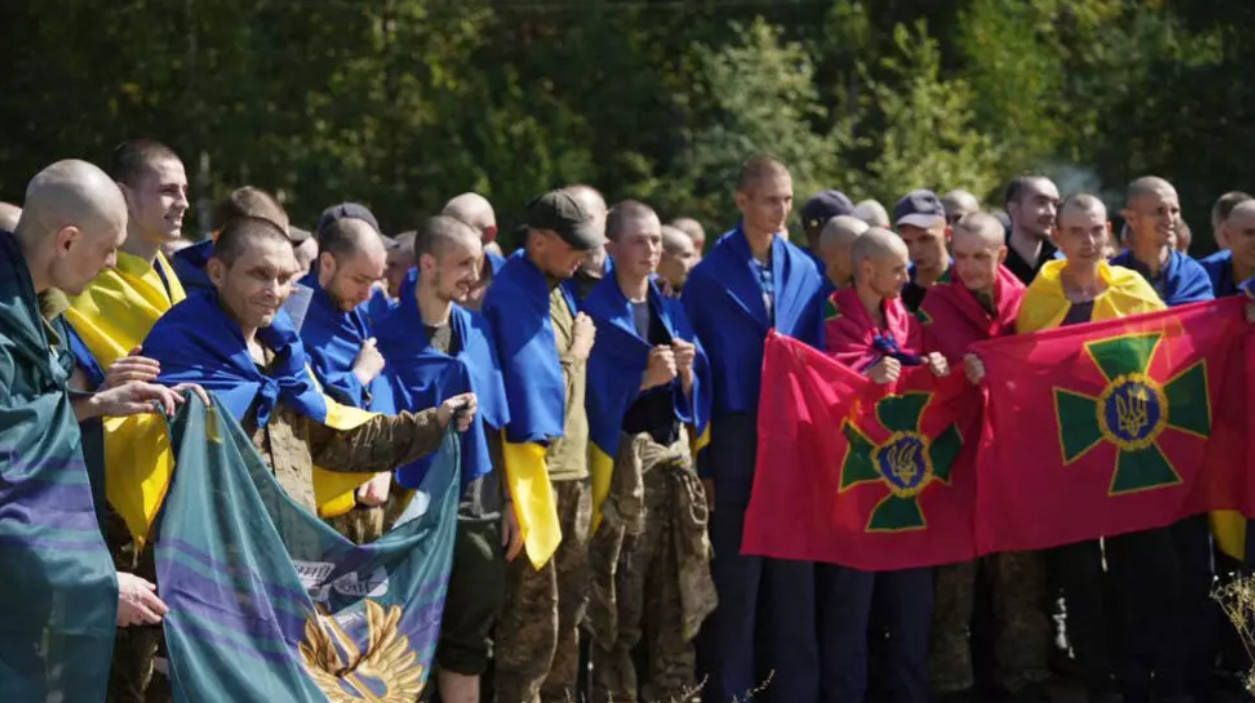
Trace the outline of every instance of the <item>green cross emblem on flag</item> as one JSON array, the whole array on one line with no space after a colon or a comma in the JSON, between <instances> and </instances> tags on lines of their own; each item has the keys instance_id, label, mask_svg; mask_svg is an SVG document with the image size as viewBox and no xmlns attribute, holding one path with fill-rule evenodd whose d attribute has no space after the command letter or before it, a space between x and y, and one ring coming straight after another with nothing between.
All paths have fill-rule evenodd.
<instances>
[{"instance_id":1,"label":"green cross emblem on flag","mask_svg":"<svg viewBox=\"0 0 1255 703\"><path fill-rule=\"evenodd\" d=\"M963 441L956 424L949 425L935 440L921 431L921 421L933 394L916 392L886 397L876 403L874 420L856 408L842 423L841 431L848 444L841 464L840 493L866 484L880 486L886 493L872 511L866 526L866 532L896 532L927 529L927 520L919 502L921 494L936 482L949 486L951 466L961 450ZM889 435L880 443L869 437Z\"/></svg>"},{"instance_id":2,"label":"green cross emblem on flag","mask_svg":"<svg viewBox=\"0 0 1255 703\"><path fill-rule=\"evenodd\" d=\"M1158 332L1129 335L1088 342L1083 347L1107 383L1098 396L1058 387L1054 389L1055 412L1063 461L1066 467L1081 460L1094 448L1105 442L1115 445L1118 451L1108 495L1130 494L1180 484L1182 479L1158 441L1163 432L1169 429L1207 438L1212 430L1206 361L1200 360L1166 380L1156 379L1149 370L1164 337Z\"/></svg>"}]
</instances>

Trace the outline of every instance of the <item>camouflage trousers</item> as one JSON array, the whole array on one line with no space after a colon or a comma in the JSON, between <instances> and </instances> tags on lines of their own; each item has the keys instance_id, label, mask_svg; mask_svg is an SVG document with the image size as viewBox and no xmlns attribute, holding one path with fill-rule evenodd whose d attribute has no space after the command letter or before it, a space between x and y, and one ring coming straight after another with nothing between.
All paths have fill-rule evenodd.
<instances>
[{"instance_id":1,"label":"camouflage trousers","mask_svg":"<svg viewBox=\"0 0 1255 703\"><path fill-rule=\"evenodd\" d=\"M992 578L992 593L995 624L995 684L1006 692L1015 693L1031 683L1044 681L1049 676L1048 661L1051 643L1050 623L1045 610L1046 596L1044 556L1037 552L1014 552L991 555L983 561ZM973 614L978 561L937 568L930 660L931 687L938 695L971 689L975 685L969 629Z\"/></svg>"},{"instance_id":2,"label":"camouflage trousers","mask_svg":"<svg viewBox=\"0 0 1255 703\"><path fill-rule=\"evenodd\" d=\"M671 447L661 446L644 434L622 441L603 522L592 540L590 559L594 567L593 603L588 622L595 638L592 645L593 683L592 700L601 703L636 703L638 696L647 701L689 701L696 687L695 654L692 641L702 621L715 607L714 587L709 572L710 550L706 527L705 497L690 461L687 442L682 439ZM647 674L643 687L636 667L635 650L643 640Z\"/></svg>"},{"instance_id":3,"label":"camouflage trousers","mask_svg":"<svg viewBox=\"0 0 1255 703\"><path fill-rule=\"evenodd\" d=\"M106 703L167 703L172 700L172 692L167 677L155 671L156 661L165 638L161 625L118 628L116 632ZM105 521L105 534L117 571L131 573L156 584L154 550L150 542L141 552L120 515L109 508Z\"/></svg>"},{"instance_id":4,"label":"camouflage trousers","mask_svg":"<svg viewBox=\"0 0 1255 703\"><path fill-rule=\"evenodd\" d=\"M506 601L497 629L494 684L495 700L501 703L565 703L575 700L579 666L579 627L587 608L589 583L588 544L592 515L591 491L587 480L553 482L553 488L562 536L561 542L551 560L537 571L523 555L510 564L506 588Z\"/></svg>"}]
</instances>

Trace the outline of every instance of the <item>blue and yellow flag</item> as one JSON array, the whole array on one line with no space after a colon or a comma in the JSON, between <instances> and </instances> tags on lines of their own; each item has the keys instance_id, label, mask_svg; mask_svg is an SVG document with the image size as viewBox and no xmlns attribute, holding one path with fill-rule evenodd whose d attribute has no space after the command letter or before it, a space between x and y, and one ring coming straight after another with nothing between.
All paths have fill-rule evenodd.
<instances>
[{"instance_id":1,"label":"blue and yellow flag","mask_svg":"<svg viewBox=\"0 0 1255 703\"><path fill-rule=\"evenodd\" d=\"M428 678L444 605L455 533L460 442L452 428L446 436L432 470L393 529L371 545L355 546L288 497L220 398L209 409L192 396L171 428L178 465L155 547L160 596L171 609L164 622L175 701L281 701L299 703L335 701L416 701Z\"/></svg>"},{"instance_id":2,"label":"blue and yellow flag","mask_svg":"<svg viewBox=\"0 0 1255 703\"><path fill-rule=\"evenodd\" d=\"M1093 301L1091 321L1095 322L1161 310L1166 308L1153 288L1137 273L1127 268L1099 263L1099 276L1108 288ZM1024 334L1061 326L1072 304L1064 292L1061 275L1067 264L1066 260L1054 260L1046 263L1024 294L1016 324L1017 333Z\"/></svg>"},{"instance_id":3,"label":"blue and yellow flag","mask_svg":"<svg viewBox=\"0 0 1255 703\"><path fill-rule=\"evenodd\" d=\"M324 395L310 371L303 346L287 314L280 310L269 327L258 330L258 339L275 353L270 376L261 373L253 362L238 326L225 316L214 290L196 293L161 318L144 341L144 354L161 363L161 383L196 383L217 393L238 421L252 411L259 427L265 426L276 403L281 400L302 415L336 429L353 429L369 421L371 413L338 403ZM156 429L145 434L131 449L145 458L127 466L128 474L108 482L109 500L139 540L145 539L169 486L173 463L167 432ZM339 473L315 469L314 486L320 514L330 518L352 509L355 488L372 478L372 473Z\"/></svg>"},{"instance_id":4,"label":"blue and yellow flag","mask_svg":"<svg viewBox=\"0 0 1255 703\"><path fill-rule=\"evenodd\" d=\"M394 306L379 326L378 347L387 362L384 372L387 387L375 396L399 409L415 412L438 405L449 398L468 392L476 393L478 408L470 429L463 434L462 487L493 471L487 432L497 432L506 426L510 418L500 366L486 319L456 305L452 307L449 322L452 334L451 355L434 349L423 329L423 321L416 305L417 270L413 269L403 283L399 294L402 304ZM396 470L396 481L405 488L418 485L432 465L433 457L424 457Z\"/></svg>"},{"instance_id":5,"label":"blue and yellow flag","mask_svg":"<svg viewBox=\"0 0 1255 703\"><path fill-rule=\"evenodd\" d=\"M187 296L170 263L159 253L153 265L140 258L120 251L116 268L103 271L81 295L71 300L71 308L64 314L73 331L70 342L78 363L98 385L114 362L142 344L157 320ZM106 493L112 498L118 490L127 486L150 497L149 503L158 503L165 487L147 481L152 469L172 463L165 435L166 420L156 414L122 417L108 417L100 420ZM141 545L147 535L133 526L134 536ZM128 524L139 525L129 518Z\"/></svg>"},{"instance_id":6,"label":"blue and yellow flag","mask_svg":"<svg viewBox=\"0 0 1255 703\"><path fill-rule=\"evenodd\" d=\"M550 315L550 289L544 274L520 250L511 256L497 274L485 300L483 314L488 321L496 345L509 405L510 422L505 429L504 457L508 482L529 560L538 568L544 565L556 550L561 538L556 506L546 464L546 444L564 434L566 403L565 385ZM573 315L578 306L568 288L560 288Z\"/></svg>"},{"instance_id":7,"label":"blue and yellow flag","mask_svg":"<svg viewBox=\"0 0 1255 703\"><path fill-rule=\"evenodd\" d=\"M115 571L99 527L83 456L79 431L67 389L72 362L64 346L51 344L21 251L12 236L0 230L0 575L0 701L7 703L40 703L53 700L72 702L104 700L115 633L118 598Z\"/></svg>"},{"instance_id":8,"label":"blue and yellow flag","mask_svg":"<svg viewBox=\"0 0 1255 703\"><path fill-rule=\"evenodd\" d=\"M638 334L631 305L613 275L596 286L583 303L584 310L593 320L597 328L597 339L588 363L586 401L590 431L590 463L594 509L594 530L600 522L601 506L609 494L614 464L619 445L624 418L632 403L641 396L640 385L653 345ZM694 380L691 398L684 390L678 378L666 387L653 389L647 392L672 394L676 418L693 429L696 440L693 450L694 456L709 443L710 385L709 364L678 300L664 296L651 281L648 301L652 316L661 322L669 336L696 344L698 352L694 365Z\"/></svg>"},{"instance_id":9,"label":"blue and yellow flag","mask_svg":"<svg viewBox=\"0 0 1255 703\"><path fill-rule=\"evenodd\" d=\"M379 391L388 381L380 374L371 384L363 385L353 370L354 364L366 341L375 336L365 303L347 312L343 311L320 284L316 273L310 272L300 282L312 291L308 307L299 328L300 336L309 358L311 367L326 393L339 402L354 407L392 415L396 411L385 403L386 394Z\"/></svg>"}]
</instances>

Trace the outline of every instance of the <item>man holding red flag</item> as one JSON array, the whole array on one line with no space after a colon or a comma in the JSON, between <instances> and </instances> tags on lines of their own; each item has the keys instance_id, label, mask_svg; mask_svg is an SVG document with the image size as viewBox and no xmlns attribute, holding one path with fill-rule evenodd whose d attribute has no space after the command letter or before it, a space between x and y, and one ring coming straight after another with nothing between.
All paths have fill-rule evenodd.
<instances>
[{"instance_id":1,"label":"man holding red flag","mask_svg":"<svg viewBox=\"0 0 1255 703\"><path fill-rule=\"evenodd\" d=\"M926 663L933 594L932 569L919 568L873 573L845 567L825 568L820 595L824 637L823 668L833 688L824 692L824 700L860 701L866 698L868 671L868 628L874 587L881 587L890 639L888 656L890 696L899 703L928 701ZM882 385L896 382L906 366L927 366L939 377L949 373L945 357L937 353L921 354L922 331L917 320L906 310L900 294L909 279L907 247L895 233L873 227L856 239L851 251L856 283L833 294L826 324L827 350L838 360Z\"/></svg>"},{"instance_id":2,"label":"man holding red flag","mask_svg":"<svg viewBox=\"0 0 1255 703\"><path fill-rule=\"evenodd\" d=\"M1016 323L1017 332L1022 334L1066 326L1130 316L1165 309L1152 287L1133 270L1107 264L1101 252L1111 230L1104 204L1091 194L1078 194L1068 197L1059 208L1054 240L1066 258L1046 262L1024 296ZM1098 701L1109 693L1110 668L1107 653L1107 609L1103 593L1105 587L1102 545L1097 539L1062 546L1050 552L1051 567L1062 587L1067 608L1067 633L1073 652L1085 677L1090 701ZM983 363L976 355L965 358L969 378L978 382L986 376Z\"/></svg>"},{"instance_id":3,"label":"man holding red flag","mask_svg":"<svg viewBox=\"0 0 1255 703\"><path fill-rule=\"evenodd\" d=\"M935 285L924 299L918 315L923 323L924 350L942 353L952 365L960 362L973 342L1015 334L1015 322L1026 287L1003 264L1008 253L1003 226L994 216L978 211L965 216L954 226L952 242L955 282ZM996 622L996 683L1001 692L1018 700L1043 700L1040 683L1047 678L1049 623L1042 605L1046 599L1044 566L1039 552L1008 552L990 556L985 564L993 580L993 609ZM975 685L968 630L973 614L977 563L967 562L937 568L929 674L935 695L964 694ZM974 397L970 413L979 413L978 398Z\"/></svg>"}]
</instances>

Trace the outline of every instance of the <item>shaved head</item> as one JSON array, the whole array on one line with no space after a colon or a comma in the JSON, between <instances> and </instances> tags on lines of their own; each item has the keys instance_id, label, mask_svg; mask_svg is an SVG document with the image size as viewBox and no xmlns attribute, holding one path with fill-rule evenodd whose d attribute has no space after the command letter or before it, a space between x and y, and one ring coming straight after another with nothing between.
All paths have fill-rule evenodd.
<instances>
[{"instance_id":1,"label":"shaved head","mask_svg":"<svg viewBox=\"0 0 1255 703\"><path fill-rule=\"evenodd\" d=\"M669 225L683 232L691 238L695 245L701 248L705 244L706 235L702 226L698 221L692 218L684 217L673 220Z\"/></svg>"},{"instance_id":2,"label":"shaved head","mask_svg":"<svg viewBox=\"0 0 1255 703\"><path fill-rule=\"evenodd\" d=\"M953 229L953 238L964 237L969 237L978 239L985 244L995 248L1005 245L1005 230L1000 220L992 215L978 211L966 215L956 223Z\"/></svg>"},{"instance_id":3,"label":"shaved head","mask_svg":"<svg viewBox=\"0 0 1255 703\"><path fill-rule=\"evenodd\" d=\"M672 225L662 225L662 242L665 253L674 255L683 252L686 248L691 250L695 245L692 239L687 233Z\"/></svg>"},{"instance_id":4,"label":"shaved head","mask_svg":"<svg viewBox=\"0 0 1255 703\"><path fill-rule=\"evenodd\" d=\"M64 160L53 164L36 175L27 188L24 208L14 233L22 246L38 294L50 288L57 288L70 295L79 295L102 270L116 264L116 252L125 239L127 220L127 204L118 186L102 169L84 161Z\"/></svg>"},{"instance_id":5,"label":"shaved head","mask_svg":"<svg viewBox=\"0 0 1255 703\"><path fill-rule=\"evenodd\" d=\"M624 233L638 229L643 225L651 225L657 221L657 226L661 227L660 221L652 208L638 201L628 200L615 205L608 215L606 225L606 235L610 241L617 241Z\"/></svg>"},{"instance_id":6,"label":"shaved head","mask_svg":"<svg viewBox=\"0 0 1255 703\"><path fill-rule=\"evenodd\" d=\"M747 192L760 182L769 178L782 177L792 177L786 165L778 159L768 155L756 155L747 160L743 165L737 181L736 188L737 192Z\"/></svg>"},{"instance_id":7,"label":"shaved head","mask_svg":"<svg viewBox=\"0 0 1255 703\"><path fill-rule=\"evenodd\" d=\"M1106 207L1102 201L1095 196L1085 193L1078 193L1068 197L1060 204L1058 216L1061 226L1065 216L1069 214L1097 215L1101 219L1105 221L1108 215Z\"/></svg>"},{"instance_id":8,"label":"shaved head","mask_svg":"<svg viewBox=\"0 0 1255 703\"><path fill-rule=\"evenodd\" d=\"M16 229L17 223L20 218L22 212L21 208L13 204L5 202L0 202L0 230L12 232Z\"/></svg>"},{"instance_id":9,"label":"shaved head","mask_svg":"<svg viewBox=\"0 0 1255 703\"><path fill-rule=\"evenodd\" d=\"M980 204L977 198L971 193L964 190L957 189L946 194L942 202L948 221L955 222L966 215L980 210Z\"/></svg>"},{"instance_id":10,"label":"shaved head","mask_svg":"<svg viewBox=\"0 0 1255 703\"><path fill-rule=\"evenodd\" d=\"M867 231L870 227L864 221L852 216L841 215L829 219L822 231L820 237L820 251L825 254L833 251L840 247L850 247L855 239Z\"/></svg>"},{"instance_id":11,"label":"shaved head","mask_svg":"<svg viewBox=\"0 0 1255 703\"><path fill-rule=\"evenodd\" d=\"M1137 179L1129 184L1126 204L1132 205L1135 200L1149 196L1158 196L1166 194L1176 195L1176 190L1169 182L1162 178L1154 176L1146 176Z\"/></svg>"},{"instance_id":12,"label":"shaved head","mask_svg":"<svg viewBox=\"0 0 1255 703\"><path fill-rule=\"evenodd\" d=\"M450 200L442 210L441 215L454 218L474 228L477 233L483 234L490 230L495 237L497 226L495 213L489 201L483 196L473 192L468 192L457 196ZM491 241L491 237L485 237L486 241Z\"/></svg>"},{"instance_id":13,"label":"shaved head","mask_svg":"<svg viewBox=\"0 0 1255 703\"><path fill-rule=\"evenodd\" d=\"M288 214L281 204L271 195L265 191L251 186L245 186L235 190L215 207L213 217L214 226L220 230L232 221L242 217L255 217L269 220L285 231L290 231L290 222Z\"/></svg>"},{"instance_id":14,"label":"shaved head","mask_svg":"<svg viewBox=\"0 0 1255 703\"><path fill-rule=\"evenodd\" d=\"M447 252L463 245L473 246L480 241L478 234L471 225L460 219L447 215L439 215L425 219L412 242L415 256L430 255L440 262Z\"/></svg>"},{"instance_id":15,"label":"shaved head","mask_svg":"<svg viewBox=\"0 0 1255 703\"><path fill-rule=\"evenodd\" d=\"M854 240L851 253L852 263L856 270L865 262L888 258L909 257L906 245L897 234L886 229L878 227L871 227Z\"/></svg>"},{"instance_id":16,"label":"shaved head","mask_svg":"<svg viewBox=\"0 0 1255 703\"><path fill-rule=\"evenodd\" d=\"M1255 200L1247 199L1236 204L1229 213L1224 225L1224 236L1232 252L1233 262L1235 269L1241 268L1243 274L1247 271L1255 271Z\"/></svg>"},{"instance_id":17,"label":"shaved head","mask_svg":"<svg viewBox=\"0 0 1255 703\"><path fill-rule=\"evenodd\" d=\"M1211 211L1211 221L1214 237L1219 249L1228 249L1229 245L1225 238L1225 225L1233 209L1239 204L1253 198L1249 194L1238 191L1231 191L1220 196L1215 203Z\"/></svg>"},{"instance_id":18,"label":"shaved head","mask_svg":"<svg viewBox=\"0 0 1255 703\"><path fill-rule=\"evenodd\" d=\"M353 217L346 217L334 221L319 232L318 239L320 252L329 254L337 258L351 257L361 253L382 257L386 256L382 236L367 222Z\"/></svg>"},{"instance_id":19,"label":"shaved head","mask_svg":"<svg viewBox=\"0 0 1255 703\"><path fill-rule=\"evenodd\" d=\"M863 221L872 227L888 228L890 223L888 214L884 206L879 202L872 199L868 199L857 204L854 211L854 216Z\"/></svg>"}]
</instances>

